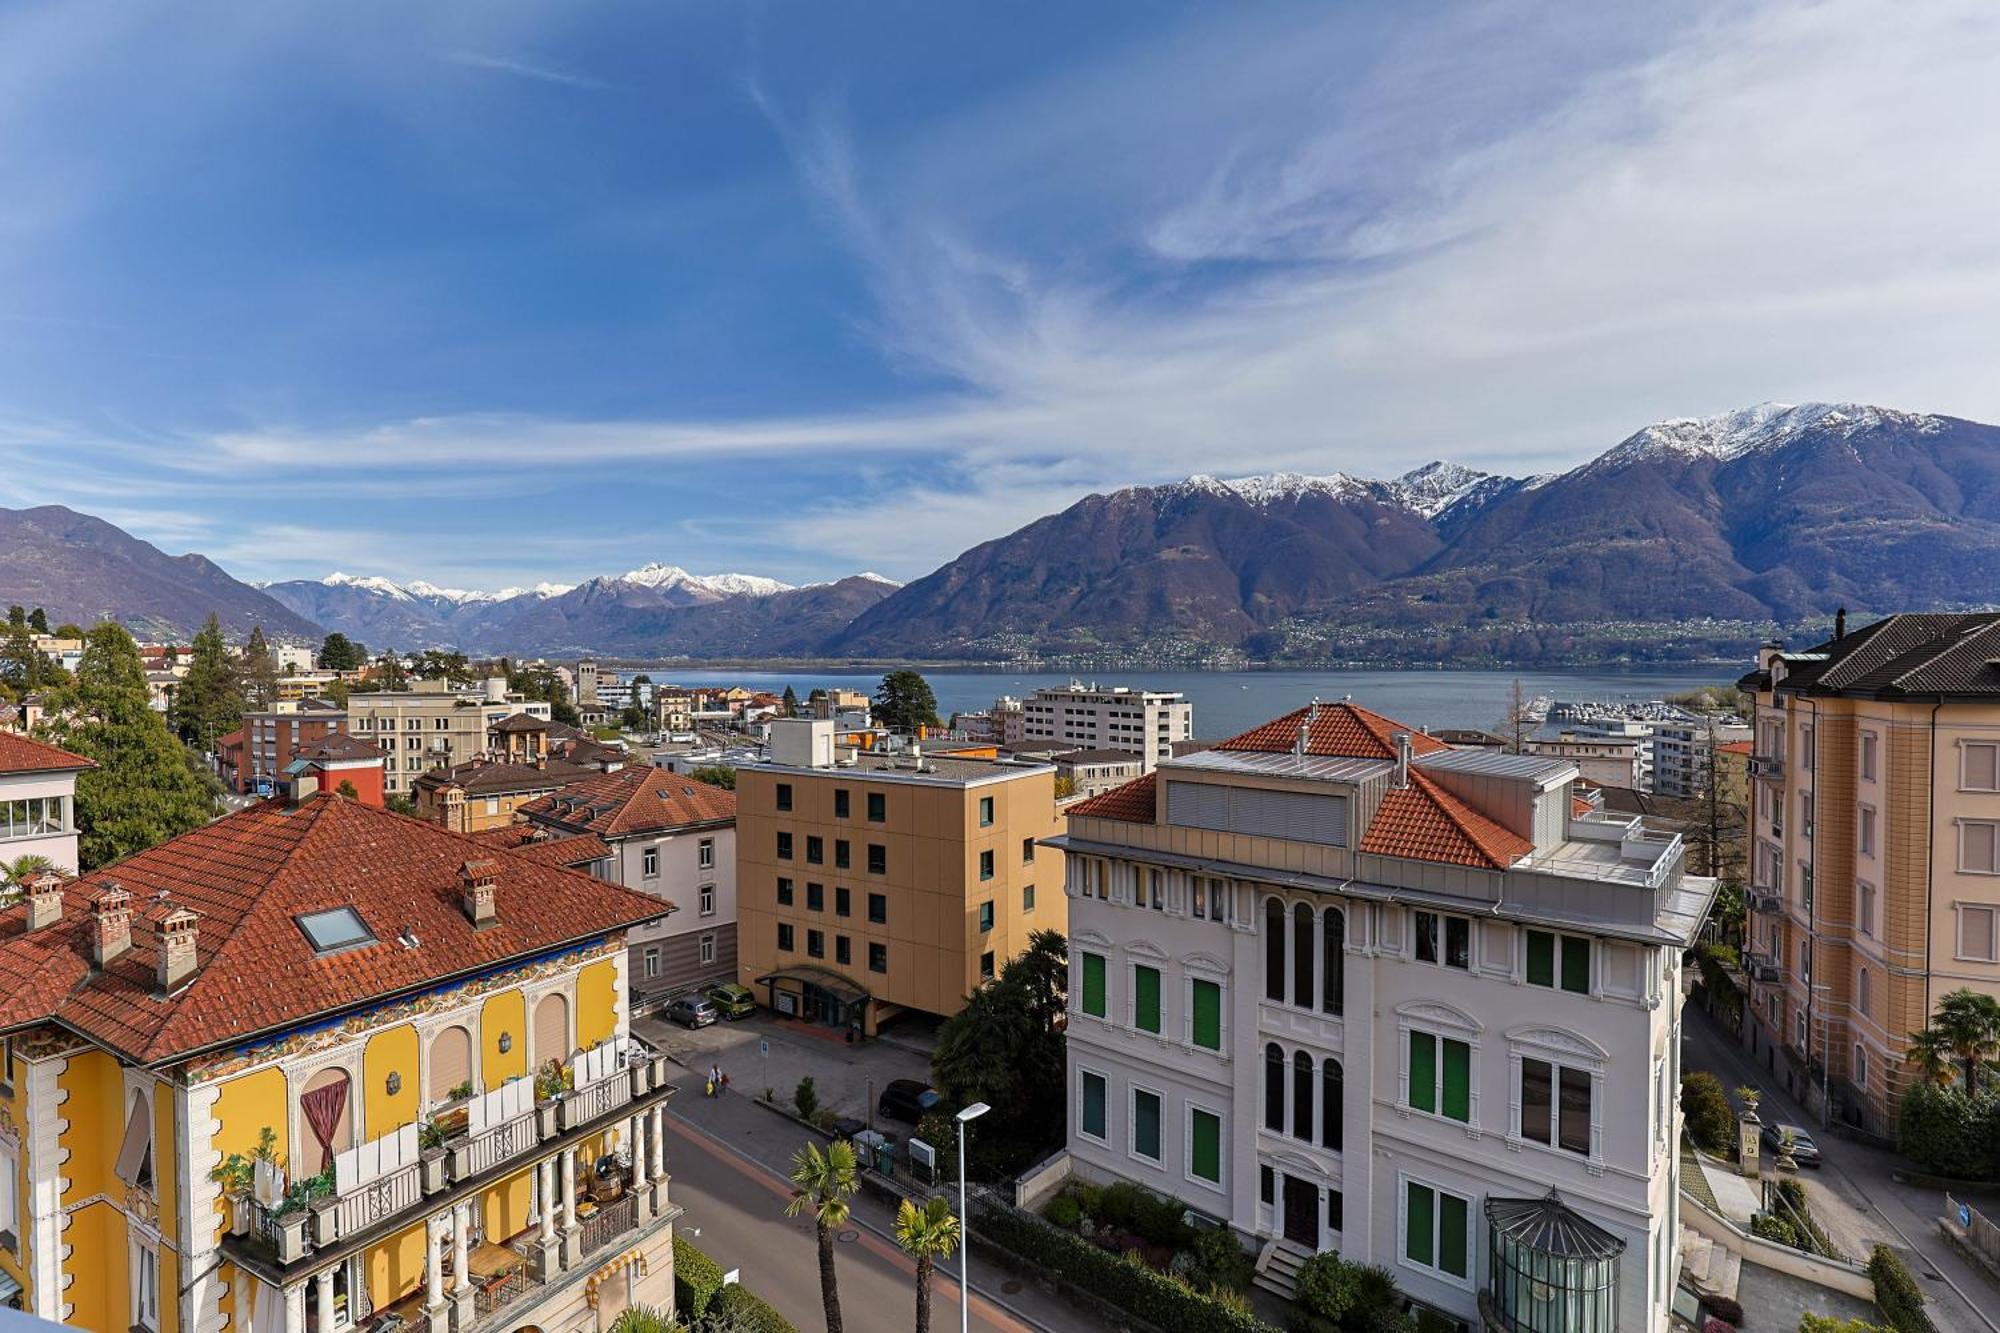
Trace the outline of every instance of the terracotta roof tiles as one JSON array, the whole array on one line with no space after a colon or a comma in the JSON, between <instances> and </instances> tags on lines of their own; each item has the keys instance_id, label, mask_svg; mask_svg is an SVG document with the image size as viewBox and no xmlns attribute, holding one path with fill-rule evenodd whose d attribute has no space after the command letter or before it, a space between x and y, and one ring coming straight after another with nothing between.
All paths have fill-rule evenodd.
<instances>
[{"instance_id":1,"label":"terracotta roof tiles","mask_svg":"<svg viewBox=\"0 0 2000 1333\"><path fill-rule=\"evenodd\" d=\"M1147 774L1070 806L1065 812L1068 816L1104 818L1144 823L1156 823L1156 774Z\"/></svg>"},{"instance_id":2,"label":"terracotta roof tiles","mask_svg":"<svg viewBox=\"0 0 2000 1333\"><path fill-rule=\"evenodd\" d=\"M0 732L0 773L54 772L88 769L96 766L92 760L37 740L11 732Z\"/></svg>"},{"instance_id":3,"label":"terracotta roof tiles","mask_svg":"<svg viewBox=\"0 0 2000 1333\"><path fill-rule=\"evenodd\" d=\"M1396 759L1396 749L1392 737L1398 730L1411 734L1413 755L1422 756L1451 749L1443 741L1347 701L1306 706L1217 744L1213 749L1291 754L1296 749L1301 723L1307 726L1306 753L1313 756Z\"/></svg>"},{"instance_id":4,"label":"terracotta roof tiles","mask_svg":"<svg viewBox=\"0 0 2000 1333\"><path fill-rule=\"evenodd\" d=\"M654 767L631 767L594 775L564 786L560 791L521 807L521 813L531 819L610 839L654 831L734 820L737 809L734 792Z\"/></svg>"},{"instance_id":5,"label":"terracotta roof tiles","mask_svg":"<svg viewBox=\"0 0 2000 1333\"><path fill-rule=\"evenodd\" d=\"M1412 768L1408 787L1387 791L1357 850L1361 853L1504 870L1533 851L1533 844L1469 806L1423 773Z\"/></svg>"}]
</instances>

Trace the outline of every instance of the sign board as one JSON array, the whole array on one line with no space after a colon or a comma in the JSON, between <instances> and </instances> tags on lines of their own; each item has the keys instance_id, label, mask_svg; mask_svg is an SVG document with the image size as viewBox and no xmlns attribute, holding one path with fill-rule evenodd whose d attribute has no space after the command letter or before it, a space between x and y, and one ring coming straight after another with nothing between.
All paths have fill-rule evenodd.
<instances>
[{"instance_id":1,"label":"sign board","mask_svg":"<svg viewBox=\"0 0 2000 1333\"><path fill-rule=\"evenodd\" d=\"M724 1286L738 1285L740 1280L740 1269L729 1269L723 1275L722 1282Z\"/></svg>"},{"instance_id":2,"label":"sign board","mask_svg":"<svg viewBox=\"0 0 2000 1333\"><path fill-rule=\"evenodd\" d=\"M760 1038L759 1043L759 1054L764 1057L768 1057L770 1053L770 1049L768 1039Z\"/></svg>"},{"instance_id":3,"label":"sign board","mask_svg":"<svg viewBox=\"0 0 2000 1333\"><path fill-rule=\"evenodd\" d=\"M907 1141L908 1155L908 1168L912 1176L932 1185L937 1183L936 1153L934 1148L923 1140L912 1137Z\"/></svg>"}]
</instances>

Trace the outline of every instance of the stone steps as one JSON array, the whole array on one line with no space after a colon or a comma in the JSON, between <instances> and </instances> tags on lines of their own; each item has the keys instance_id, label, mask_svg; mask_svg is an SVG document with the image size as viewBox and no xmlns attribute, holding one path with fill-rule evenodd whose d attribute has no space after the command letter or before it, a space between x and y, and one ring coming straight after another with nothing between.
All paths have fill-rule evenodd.
<instances>
[{"instance_id":1,"label":"stone steps","mask_svg":"<svg viewBox=\"0 0 2000 1333\"><path fill-rule=\"evenodd\" d=\"M1300 1245L1280 1239L1275 1239L1267 1243L1259 1256L1253 1281L1254 1285L1289 1302L1295 1297L1297 1276L1307 1260L1313 1257L1313 1252Z\"/></svg>"}]
</instances>

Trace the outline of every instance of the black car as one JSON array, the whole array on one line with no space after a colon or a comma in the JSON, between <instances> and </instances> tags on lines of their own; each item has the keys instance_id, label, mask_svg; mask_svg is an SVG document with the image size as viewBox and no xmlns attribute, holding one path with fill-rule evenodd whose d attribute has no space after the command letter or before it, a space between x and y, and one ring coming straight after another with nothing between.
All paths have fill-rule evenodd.
<instances>
[{"instance_id":1,"label":"black car","mask_svg":"<svg viewBox=\"0 0 2000 1333\"><path fill-rule=\"evenodd\" d=\"M914 1124L940 1104L942 1094L920 1081L911 1079L898 1079L889 1083L878 1098L877 1113L881 1117L896 1119Z\"/></svg>"}]
</instances>

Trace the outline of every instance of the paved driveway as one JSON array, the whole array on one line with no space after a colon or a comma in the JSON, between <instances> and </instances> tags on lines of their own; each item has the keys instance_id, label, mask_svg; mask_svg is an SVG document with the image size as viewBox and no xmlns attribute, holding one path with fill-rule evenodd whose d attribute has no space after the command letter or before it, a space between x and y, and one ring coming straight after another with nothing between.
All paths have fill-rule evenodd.
<instances>
[{"instance_id":1,"label":"paved driveway","mask_svg":"<svg viewBox=\"0 0 2000 1333\"><path fill-rule=\"evenodd\" d=\"M872 1040L849 1046L836 1032L830 1039L816 1034L832 1030L784 1022L761 1012L751 1017L692 1030L662 1018L644 1017L633 1020L634 1030L697 1075L705 1076L712 1062L720 1064L736 1094L752 1098L766 1088L775 1089L779 1101L789 1107L800 1079L812 1076L820 1105L839 1115L869 1121L873 1100L890 1080L901 1078L928 1080L927 1055L898 1041ZM704 1078L691 1079L686 1095L700 1099ZM768 1054L761 1053L760 1042L768 1047Z\"/></svg>"}]
</instances>

